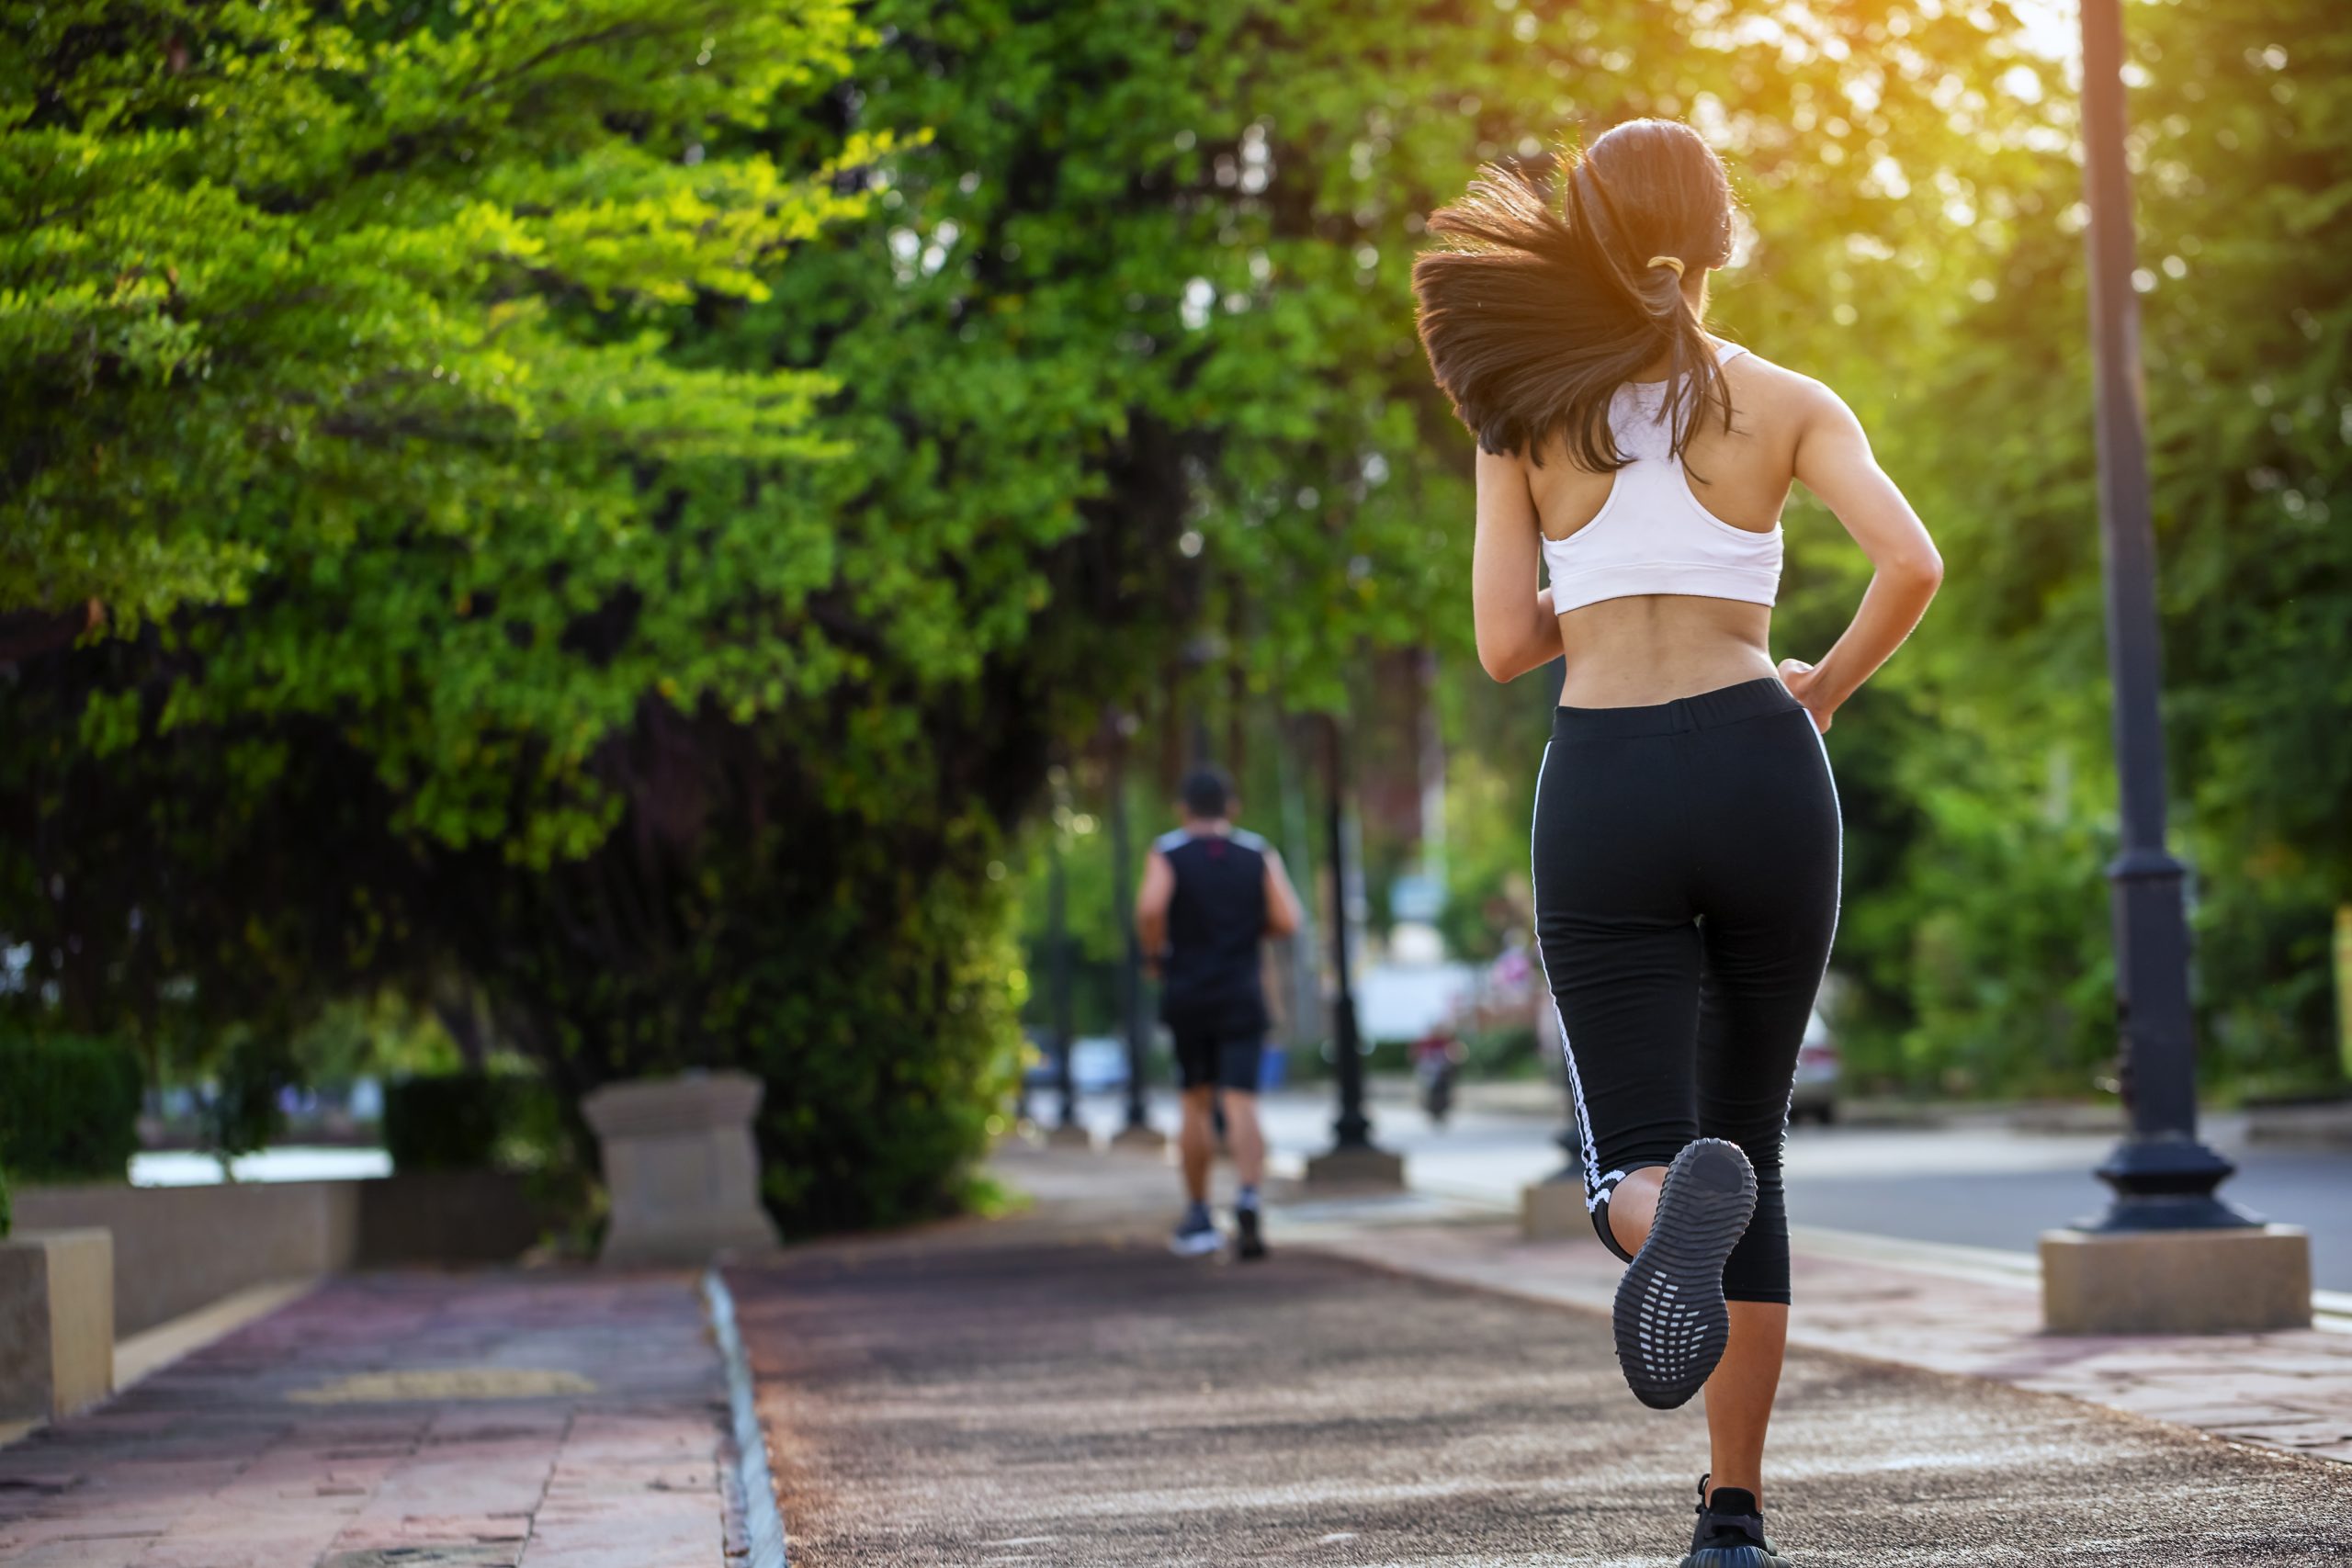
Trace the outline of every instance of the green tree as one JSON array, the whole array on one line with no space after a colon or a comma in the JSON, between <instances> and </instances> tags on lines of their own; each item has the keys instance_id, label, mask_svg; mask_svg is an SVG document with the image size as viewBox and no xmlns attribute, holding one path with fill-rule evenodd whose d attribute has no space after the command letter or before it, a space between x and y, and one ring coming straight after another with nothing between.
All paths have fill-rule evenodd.
<instances>
[{"instance_id":1,"label":"green tree","mask_svg":"<svg viewBox=\"0 0 2352 1568\"><path fill-rule=\"evenodd\" d=\"M2143 5L2126 17L2142 85L2132 95L2147 402L2158 539L2176 847L2190 863L2206 1072L2223 1083L2314 1083L2331 1077L2326 948L2332 909L2352 885L2352 841L2341 804L2352 792L2345 650L2352 642L2352 546L2329 515L2342 505L2352 281L2324 257L2352 237L2346 79L2352 29L2335 7ZM2114 780L2109 750L2077 171L2064 156L2020 171L2000 195L2017 213L1995 268L1973 283L1916 394L1887 408L1881 446L1899 453L1955 568L1930 623L1887 692L1897 744L1877 775L1905 803L1906 836L1841 947L1865 955L1880 1004L1864 1046L1872 1065L1924 1080L1959 1065L1979 1084L2079 1089L2109 1071L2114 1042L2104 863L2113 844Z\"/></svg>"},{"instance_id":2,"label":"green tree","mask_svg":"<svg viewBox=\"0 0 2352 1568\"><path fill-rule=\"evenodd\" d=\"M806 452L797 430L820 383L797 375L731 376L681 368L662 352L679 308L704 295L761 294L765 259L857 205L833 192L826 168L786 168L759 154L706 159L703 141L767 114L775 95L838 73L854 38L848 6L571 4L221 6L85 0L14 11L0 33L6 237L0 241L0 339L12 452L0 513L0 604L62 604L96 594L131 623L187 604L246 603L259 587L325 577L328 591L365 592L366 577L332 574L401 530L453 563L521 533L505 565L528 567L565 528L625 548L640 515L639 467ZM249 620L239 624L252 660L200 644L230 687L264 679L297 706L306 669ZM368 626L395 655L442 627L469 584L450 571L452 593ZM560 618L559 596L516 603L514 574L499 573L507 619ZM852 141L826 154L854 164L876 149Z\"/></svg>"},{"instance_id":3,"label":"green tree","mask_svg":"<svg viewBox=\"0 0 2352 1568\"><path fill-rule=\"evenodd\" d=\"M10 92L0 266L0 401L17 435L0 509L0 608L106 600L118 637L92 650L31 661L9 688L6 776L6 930L37 954L16 1005L53 1025L125 1030L183 1062L236 1039L279 1043L326 999L391 978L423 990L450 967L499 978L513 1034L571 1064L573 1082L678 1063L675 1011L583 1043L546 1004L593 1005L588 984L550 986L529 938L560 929L574 976L618 948L669 976L687 938L639 896L635 931L605 903L577 921L559 865L596 897L663 870L648 841L695 832L640 763L701 719L730 738L843 677L846 661L797 637L834 566L824 531L780 525L785 496L836 446L807 428L828 378L791 365L697 365L681 344L730 302L767 298L791 249L866 208L854 172L892 153L884 137L771 131L831 90L861 37L847 6L613 3L361 10L86 4L12 14L0 39ZM579 863L601 847L618 869L602 884ZM690 891L716 884L712 863L678 871ZM613 828L650 795L625 840Z\"/></svg>"},{"instance_id":4,"label":"green tree","mask_svg":"<svg viewBox=\"0 0 2352 1568\"><path fill-rule=\"evenodd\" d=\"M2064 74L2007 8L1906 3L1726 22L1695 3L1482 7L1440 24L1407 4L1042 6L880 0L869 7L603 4L259 11L92 3L9 19L8 237L0 240L0 394L20 442L0 503L0 609L113 604L115 637L22 663L0 706L18 747L0 761L0 930L34 951L16 1008L159 1041L288 1034L337 997L477 987L500 1040L534 1052L571 1095L613 1077L724 1061L763 1072L772 1201L796 1227L867 1223L937 1207L984 1136L1027 979L1012 948L1017 827L1118 706L1157 735L1206 699L1308 710L1381 702L1368 654L1426 642L1465 672L1469 444L1427 383L1404 283L1423 216L1487 161L1643 112L1688 116L1733 154L1747 206L1742 267L1720 280L1719 321L1854 400L1956 564L1937 617L1834 737L1849 823L1848 962L1864 977L1857 1059L1890 1076L2082 1074L2099 1051L2103 710ZM2209 945L2206 991L2243 1009L2299 980L2278 941L2340 875L2337 753L2261 706L2342 704L2316 675L2272 693L2263 671L2318 669L2346 604L2325 515L2343 311L2328 277L2342 28L2311 4L2295 53L2273 65L2250 12L2134 7L2154 81L2184 99L2148 125L2152 349L2197 348L2211 402L2159 409L2183 779L2200 867L2249 863L2243 953ZM1817 508L1795 509L1785 650L1817 653L1859 593L1860 565ZM2253 191L2308 248L2227 244L2213 219ZM2257 420L2230 389L2290 358Z\"/></svg>"}]
</instances>

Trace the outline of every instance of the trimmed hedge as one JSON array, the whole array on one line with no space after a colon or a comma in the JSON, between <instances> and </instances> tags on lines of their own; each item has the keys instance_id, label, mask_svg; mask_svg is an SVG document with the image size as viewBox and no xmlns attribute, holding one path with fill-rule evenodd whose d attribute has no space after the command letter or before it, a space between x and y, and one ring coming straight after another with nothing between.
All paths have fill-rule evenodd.
<instances>
[{"instance_id":1,"label":"trimmed hedge","mask_svg":"<svg viewBox=\"0 0 2352 1568\"><path fill-rule=\"evenodd\" d=\"M138 1062L128 1048L116 1040L61 1035L0 1038L0 1161L20 1180L126 1179L130 1157L137 1150L141 1077Z\"/></svg>"},{"instance_id":2,"label":"trimmed hedge","mask_svg":"<svg viewBox=\"0 0 2352 1568\"><path fill-rule=\"evenodd\" d=\"M401 1171L484 1169L493 1166L498 1146L523 1109L525 1080L475 1072L401 1079L386 1087L382 1122L383 1139L395 1168Z\"/></svg>"}]
</instances>

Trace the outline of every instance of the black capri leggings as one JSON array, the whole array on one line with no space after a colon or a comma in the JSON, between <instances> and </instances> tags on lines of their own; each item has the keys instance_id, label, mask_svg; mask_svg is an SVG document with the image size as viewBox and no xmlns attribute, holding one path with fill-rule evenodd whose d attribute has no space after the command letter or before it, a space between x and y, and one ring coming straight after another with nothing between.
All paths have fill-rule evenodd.
<instances>
[{"instance_id":1,"label":"black capri leggings","mask_svg":"<svg viewBox=\"0 0 2352 1568\"><path fill-rule=\"evenodd\" d=\"M1826 750L1809 715L1776 679L1763 679L1650 707L1558 710L1537 784L1532 870L1539 946L1566 1039L1570 1084L1577 1107L1588 1206L1603 1242L1623 1257L1608 1222L1608 1198L1628 1172L1666 1164L1698 1136L1726 1138L1744 1148L1759 1179L1757 1213L1724 1268L1727 1299L1788 1303L1791 1274L1781 1158L1796 1059L1831 945L1838 908L1840 817Z\"/></svg>"}]
</instances>

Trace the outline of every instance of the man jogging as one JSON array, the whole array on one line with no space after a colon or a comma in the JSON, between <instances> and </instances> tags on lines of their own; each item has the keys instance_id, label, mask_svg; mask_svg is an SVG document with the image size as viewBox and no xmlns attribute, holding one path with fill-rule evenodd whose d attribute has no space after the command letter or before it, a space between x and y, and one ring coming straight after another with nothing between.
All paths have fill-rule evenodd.
<instances>
[{"instance_id":1,"label":"man jogging","mask_svg":"<svg viewBox=\"0 0 2352 1568\"><path fill-rule=\"evenodd\" d=\"M1212 1120L1219 1095L1239 1185L1236 1204L1236 1251L1243 1260L1263 1258L1259 1191L1265 1153L1255 1105L1268 1020L1260 968L1261 940L1293 933L1300 925L1300 907L1276 852L1262 838L1234 828L1232 783L1221 771L1204 766L1188 774L1182 784L1183 826L1155 840L1137 898L1136 921L1143 950L1157 961L1163 977L1161 1015L1173 1035L1182 1101L1182 1168L1189 1205L1170 1241L1175 1252L1193 1257L1216 1252L1222 1241L1206 1205L1214 1145Z\"/></svg>"}]
</instances>

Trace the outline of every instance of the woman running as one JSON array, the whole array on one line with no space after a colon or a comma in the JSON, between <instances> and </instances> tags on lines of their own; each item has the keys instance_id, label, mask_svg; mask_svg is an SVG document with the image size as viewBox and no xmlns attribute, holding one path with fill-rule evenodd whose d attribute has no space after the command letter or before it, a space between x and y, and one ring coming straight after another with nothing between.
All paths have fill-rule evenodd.
<instances>
[{"instance_id":1,"label":"woman running","mask_svg":"<svg viewBox=\"0 0 2352 1568\"><path fill-rule=\"evenodd\" d=\"M1629 1264L1614 1303L1616 1352L1632 1390L1646 1405L1674 1407L1704 1387L1712 1458L1687 1568L1786 1568L1763 1530L1761 1454L1784 1351L1791 1275L1781 1154L1796 1056L1831 946L1838 903L1841 823L1823 737L1838 708L1912 631L1938 588L1942 563L1923 525L1877 464L1855 416L1827 387L1706 333L1707 274L1730 260L1733 201L1721 160L1688 126L1646 118L1617 126L1568 163L1556 195L1524 173L1495 167L1430 222L1440 243L1415 265L1421 336L1438 382L1477 439L1473 594L1476 645L1487 672L1505 682L1565 655L1565 684L1537 780L1532 861L1538 943L1567 1044L1589 1210L1601 1240ZM1783 557L1780 513L1799 480L1835 513L1876 569L1850 627L1817 663L1770 660L1768 632Z\"/></svg>"}]
</instances>

